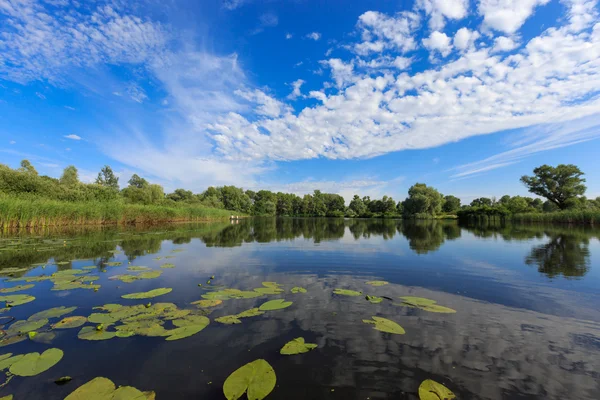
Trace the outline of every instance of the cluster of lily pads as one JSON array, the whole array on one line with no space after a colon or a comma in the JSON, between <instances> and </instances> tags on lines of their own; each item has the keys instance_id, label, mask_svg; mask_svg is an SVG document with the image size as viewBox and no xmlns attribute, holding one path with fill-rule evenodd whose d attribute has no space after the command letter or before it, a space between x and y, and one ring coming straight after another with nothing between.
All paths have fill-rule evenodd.
<instances>
[{"instance_id":1,"label":"cluster of lily pads","mask_svg":"<svg viewBox=\"0 0 600 400\"><path fill-rule=\"evenodd\" d=\"M202 299L191 303L195 308L181 309L172 303L153 303L131 305L111 304L95 307L90 315L65 316L74 312L78 307L57 307L35 313L26 320L16 321L9 317L0 317L0 328L9 327L0 331L0 347L29 339L36 342L49 343L55 338L55 330L80 328L77 335L78 339L94 341L135 336L163 337L168 341L183 339L199 333L211 323L208 317L212 309L227 300L256 298L271 295L279 295L285 292L283 286L275 282L263 282L261 287L250 290L235 289L212 284L212 275L205 285L199 284L206 292L201 295ZM32 295L14 293L28 290L35 286L30 282L51 281L54 285L51 290L93 289L97 291L101 286L94 283L100 277L90 274L95 265L78 269L58 271L53 274L9 279L10 282L25 282L14 287L0 289L0 302L5 302L6 307L0 311L36 300ZM233 372L225 381L223 391L227 400L237 400L246 393L249 399L262 400L274 390L276 383L276 373L265 359L259 359L245 365ZM0 371L6 371L6 384L15 376L34 376L49 369L61 360L64 353L59 349L49 349L42 353L31 353L22 355L0 354ZM66 400L102 398L148 400L155 399L155 392L144 392L129 386L116 387L112 381L103 377L98 377L86 383L67 396ZM439 313L455 313L453 309L438 305L435 300L409 296L400 297L400 302L395 302L391 297L373 295L350 289L336 289L332 292L337 295L358 297L362 296L371 303L377 304L387 299L395 305ZM214 321L221 324L242 324L242 319L259 316L267 312L290 307L294 302L283 299L265 301L259 306L236 314L217 317ZM164 263L159 271L143 266L127 266L128 273L115 275L108 279L127 283L160 277L164 269L175 268L173 263ZM444 386L432 380L424 380L418 390L421 400L453 399L455 395ZM300 336L285 344L280 350L280 354L288 356L305 353L318 348L317 344L307 342ZM378 316L374 316L362 322L373 325L373 329L392 334L405 334L404 328L394 321ZM150 299L170 293L172 288L159 288L144 292L124 294L122 298L126 300L141 300ZM367 281L368 286L377 287L388 285L387 281ZM308 293L304 287L294 287L289 291L293 294ZM122 262L105 262L102 267L119 267Z\"/></svg>"}]
</instances>

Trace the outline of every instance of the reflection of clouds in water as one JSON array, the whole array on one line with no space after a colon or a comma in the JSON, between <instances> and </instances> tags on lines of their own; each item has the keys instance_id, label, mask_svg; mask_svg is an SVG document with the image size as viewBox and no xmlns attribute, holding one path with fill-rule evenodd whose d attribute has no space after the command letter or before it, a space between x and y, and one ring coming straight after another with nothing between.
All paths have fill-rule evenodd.
<instances>
[{"instance_id":1,"label":"reflection of clouds in water","mask_svg":"<svg viewBox=\"0 0 600 400\"><path fill-rule=\"evenodd\" d=\"M289 309L269 312L263 316L244 319L242 325L226 326L213 322L216 317L239 312L260 304L268 298L226 301L211 314L211 327L188 340L188 349L212 367L207 377L218 385L234 369L252 359L264 357L273 364L278 374L277 398L301 398L317 391L316 387L335 387L340 394L344 388L353 388L348 398L360 398L364 394L373 398L387 398L390 394L404 392L415 393L421 379L432 378L445 382L463 398L473 396L492 399L511 398L519 394L549 399L594 399L598 389L600 365L600 323L558 317L486 303L451 294L390 284L376 289L348 276L332 276L320 279L315 276L272 274L261 276L240 276L241 289L259 287L262 281L270 280L285 284L287 289L297 285L307 287L308 294L286 294L282 297L295 302ZM368 293L393 297L412 295L434 299L440 304L457 310L457 314L437 314L395 306L388 301L378 305L372 304L360 297L332 296L333 287L358 289ZM319 349L298 358L281 358L276 354L286 341L297 336L303 336L319 344ZM389 335L375 330L360 321L373 315L383 316L399 322L407 331L407 335ZM161 345L150 356L152 361L164 360L171 348ZM289 376L295 365L302 367L302 374ZM148 362L148 371L141 371L151 375L155 362ZM596 312L595 319L600 322L600 313ZM183 379L183 386L192 377Z\"/></svg>"}]
</instances>

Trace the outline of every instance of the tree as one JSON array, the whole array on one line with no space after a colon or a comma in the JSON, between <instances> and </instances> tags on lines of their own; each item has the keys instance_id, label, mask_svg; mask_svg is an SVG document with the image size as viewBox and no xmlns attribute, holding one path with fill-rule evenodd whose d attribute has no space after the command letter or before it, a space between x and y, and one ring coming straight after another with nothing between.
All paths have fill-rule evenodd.
<instances>
[{"instance_id":1,"label":"tree","mask_svg":"<svg viewBox=\"0 0 600 400\"><path fill-rule=\"evenodd\" d=\"M585 179L581 178L584 174L577 166L570 164L561 164L556 167L552 167L548 165L543 165L533 170L534 176L522 176L521 181L528 189L532 193L544 197L558 206L559 209L563 210L569 207L578 196L582 196L586 192Z\"/></svg>"},{"instance_id":2,"label":"tree","mask_svg":"<svg viewBox=\"0 0 600 400\"><path fill-rule=\"evenodd\" d=\"M147 186L148 185L148 181L146 179L142 178L136 174L133 174L129 181L128 182L131 187L135 187L141 189Z\"/></svg>"},{"instance_id":3,"label":"tree","mask_svg":"<svg viewBox=\"0 0 600 400\"><path fill-rule=\"evenodd\" d=\"M473 200L470 204L473 207L478 207L487 206L491 207L492 205L492 200L488 198L482 197L483 198L478 198Z\"/></svg>"},{"instance_id":4,"label":"tree","mask_svg":"<svg viewBox=\"0 0 600 400\"><path fill-rule=\"evenodd\" d=\"M118 185L119 178L115 176L110 166L105 165L98 174L95 183L100 185L106 187L112 188L119 191L119 183Z\"/></svg>"},{"instance_id":5,"label":"tree","mask_svg":"<svg viewBox=\"0 0 600 400\"><path fill-rule=\"evenodd\" d=\"M79 182L78 171L76 167L71 165L65 168L62 175L59 180L60 184L63 185L70 187L76 186Z\"/></svg>"},{"instance_id":6,"label":"tree","mask_svg":"<svg viewBox=\"0 0 600 400\"><path fill-rule=\"evenodd\" d=\"M446 212L447 213L454 213L459 210L461 205L461 201L460 199L456 197L451 195L448 195L444 197L444 202L442 206L442 211Z\"/></svg>"},{"instance_id":7,"label":"tree","mask_svg":"<svg viewBox=\"0 0 600 400\"><path fill-rule=\"evenodd\" d=\"M434 187L428 187L424 184L418 183L409 188L409 197L403 202L403 210L404 214L410 216L418 214L426 214L434 216L441 212L444 199L442 195Z\"/></svg>"},{"instance_id":8,"label":"tree","mask_svg":"<svg viewBox=\"0 0 600 400\"><path fill-rule=\"evenodd\" d=\"M385 214L395 214L396 210L396 204L392 197L390 197L384 196L382 200L382 208L381 212Z\"/></svg>"},{"instance_id":9,"label":"tree","mask_svg":"<svg viewBox=\"0 0 600 400\"><path fill-rule=\"evenodd\" d=\"M174 192L167 195L166 198L170 199L177 202L190 202L195 198L194 194L190 191L183 189L176 189Z\"/></svg>"},{"instance_id":10,"label":"tree","mask_svg":"<svg viewBox=\"0 0 600 400\"><path fill-rule=\"evenodd\" d=\"M38 176L38 173L34 166L33 166L29 160L25 159L21 161L19 171L22 172L27 173Z\"/></svg>"},{"instance_id":11,"label":"tree","mask_svg":"<svg viewBox=\"0 0 600 400\"><path fill-rule=\"evenodd\" d=\"M350 201L349 208L356 216L361 216L365 214L367 210L367 208L364 203L362 199L357 195L354 195L353 199Z\"/></svg>"}]
</instances>

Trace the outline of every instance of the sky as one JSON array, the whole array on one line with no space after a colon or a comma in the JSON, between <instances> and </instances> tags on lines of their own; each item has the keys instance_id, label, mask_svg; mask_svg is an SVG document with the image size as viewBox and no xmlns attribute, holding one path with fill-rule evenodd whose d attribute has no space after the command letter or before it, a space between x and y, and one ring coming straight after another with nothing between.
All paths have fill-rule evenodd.
<instances>
[{"instance_id":1,"label":"sky","mask_svg":"<svg viewBox=\"0 0 600 400\"><path fill-rule=\"evenodd\" d=\"M142 0L0 0L0 162L15 167L27 157L41 173L58 177L67 165L76 165L84 182L92 181L106 163L119 175L122 187L134 172L170 191L180 187L200 192L211 186L234 185L248 189L264 189L305 194L317 189L351 198L353 194L406 198L409 186L420 181L468 202L477 196L528 195L519 178L542 164L576 163L586 174L589 197L600 196L599 140L600 134L600 8L597 0L344 0Z\"/></svg>"}]
</instances>

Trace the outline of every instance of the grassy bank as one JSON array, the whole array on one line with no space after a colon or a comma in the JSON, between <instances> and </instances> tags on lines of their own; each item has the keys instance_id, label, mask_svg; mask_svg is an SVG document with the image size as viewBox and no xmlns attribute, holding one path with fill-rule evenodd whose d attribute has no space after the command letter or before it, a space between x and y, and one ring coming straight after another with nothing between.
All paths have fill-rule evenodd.
<instances>
[{"instance_id":1,"label":"grassy bank","mask_svg":"<svg viewBox=\"0 0 600 400\"><path fill-rule=\"evenodd\" d=\"M577 210L573 211L567 211L544 213L522 213L514 214L510 217L513 222L530 223L560 223L571 224L594 225L600 224L600 211L586 210Z\"/></svg>"},{"instance_id":2,"label":"grassy bank","mask_svg":"<svg viewBox=\"0 0 600 400\"><path fill-rule=\"evenodd\" d=\"M67 202L44 199L25 199L8 196L0 196L0 228L5 229L31 227L59 226L98 225L134 224L151 224L171 222L220 220L228 219L233 212L226 210L216 209L193 205L184 205L171 207L150 205L126 204L121 201L97 202Z\"/></svg>"}]
</instances>

